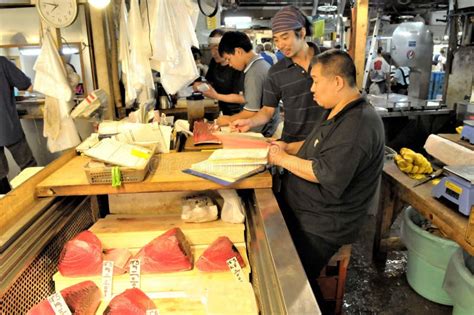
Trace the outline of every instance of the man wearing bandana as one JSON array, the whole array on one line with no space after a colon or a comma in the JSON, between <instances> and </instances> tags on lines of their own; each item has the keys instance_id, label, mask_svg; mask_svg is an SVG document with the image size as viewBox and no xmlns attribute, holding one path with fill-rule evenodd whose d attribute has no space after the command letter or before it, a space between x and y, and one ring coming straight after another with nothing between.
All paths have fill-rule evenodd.
<instances>
[{"instance_id":1,"label":"man wearing bandana","mask_svg":"<svg viewBox=\"0 0 474 315\"><path fill-rule=\"evenodd\" d=\"M312 57L320 53L320 49L315 44L305 41L305 36L311 36L311 24L300 10L293 6L288 6L281 9L272 20L272 28L274 44L283 54L284 58L270 68L264 88L263 101L263 106L258 114L249 119L241 119L233 122L232 127L242 132L247 131L254 127L266 124L271 119L281 100L283 104L284 120L284 126L282 134L282 140L288 143L304 140L321 116L322 110L313 100L310 90L312 82L310 74L310 62Z\"/></svg>"}]
</instances>

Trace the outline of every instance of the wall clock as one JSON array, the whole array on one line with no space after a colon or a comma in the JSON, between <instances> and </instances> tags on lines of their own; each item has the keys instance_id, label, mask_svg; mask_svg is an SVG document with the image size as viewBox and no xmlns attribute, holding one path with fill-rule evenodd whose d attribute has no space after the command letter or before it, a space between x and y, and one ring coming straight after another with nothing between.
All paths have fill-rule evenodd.
<instances>
[{"instance_id":1,"label":"wall clock","mask_svg":"<svg viewBox=\"0 0 474 315\"><path fill-rule=\"evenodd\" d=\"M61 28L66 27L72 24L75 20L77 16L78 9L76 0L37 0L36 6L39 13L42 19L49 25L56 28Z\"/></svg>"}]
</instances>

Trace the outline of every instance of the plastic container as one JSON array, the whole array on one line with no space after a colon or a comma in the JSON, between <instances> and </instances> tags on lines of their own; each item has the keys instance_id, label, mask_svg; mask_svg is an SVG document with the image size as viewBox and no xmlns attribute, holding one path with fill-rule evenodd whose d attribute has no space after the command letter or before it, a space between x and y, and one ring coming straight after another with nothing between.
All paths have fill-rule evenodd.
<instances>
[{"instance_id":1,"label":"plastic container","mask_svg":"<svg viewBox=\"0 0 474 315\"><path fill-rule=\"evenodd\" d=\"M112 166L98 167L91 167L88 162L84 167L85 174L90 184L112 184ZM140 182L144 180L151 167L151 163L152 159L150 159L144 168L138 169L131 168L127 167L120 167L121 181L124 183L129 183Z\"/></svg>"},{"instance_id":2,"label":"plastic container","mask_svg":"<svg viewBox=\"0 0 474 315\"><path fill-rule=\"evenodd\" d=\"M453 301L454 306L452 315L470 315L474 314L474 275L466 267L462 249L458 249L452 256L447 267L443 285L444 290L449 294Z\"/></svg>"},{"instance_id":3,"label":"plastic container","mask_svg":"<svg viewBox=\"0 0 474 315\"><path fill-rule=\"evenodd\" d=\"M453 302L449 295L443 290L442 285L449 260L452 255L459 247L456 243L450 240L438 237L420 228L421 222L425 220L414 208L408 207L405 212L401 228L401 237L408 250L407 279L410 286L419 294L425 298L434 302L447 305L453 305Z\"/></svg>"},{"instance_id":4,"label":"plastic container","mask_svg":"<svg viewBox=\"0 0 474 315\"><path fill-rule=\"evenodd\" d=\"M428 99L432 99L432 100L441 98L443 93L444 82L445 72L437 71L432 71L431 76L429 87Z\"/></svg>"}]
</instances>

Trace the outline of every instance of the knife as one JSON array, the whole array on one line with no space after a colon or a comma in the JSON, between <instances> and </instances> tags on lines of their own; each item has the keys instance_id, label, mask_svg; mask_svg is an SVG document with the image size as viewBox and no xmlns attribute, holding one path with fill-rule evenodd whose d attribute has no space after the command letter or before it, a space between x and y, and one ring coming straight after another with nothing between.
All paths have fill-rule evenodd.
<instances>
[{"instance_id":1,"label":"knife","mask_svg":"<svg viewBox=\"0 0 474 315\"><path fill-rule=\"evenodd\" d=\"M413 187L416 187L426 183L438 177L443 174L443 170L442 168L437 170L436 171L429 175L424 179L416 183Z\"/></svg>"}]
</instances>

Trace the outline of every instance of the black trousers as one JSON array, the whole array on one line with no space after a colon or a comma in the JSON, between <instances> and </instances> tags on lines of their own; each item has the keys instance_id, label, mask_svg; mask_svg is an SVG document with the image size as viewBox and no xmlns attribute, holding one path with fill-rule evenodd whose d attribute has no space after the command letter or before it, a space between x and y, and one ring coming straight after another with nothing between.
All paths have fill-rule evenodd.
<instances>
[{"instance_id":1,"label":"black trousers","mask_svg":"<svg viewBox=\"0 0 474 315\"><path fill-rule=\"evenodd\" d=\"M340 245L332 243L319 236L302 230L297 220L294 212L288 204L283 199L277 192L276 196L281 210L286 222L299 257L305 271L307 277L320 308L323 314L330 314L332 310L330 308L327 304L323 296L317 280L321 271L327 264L333 255L337 252L340 247Z\"/></svg>"},{"instance_id":2,"label":"black trousers","mask_svg":"<svg viewBox=\"0 0 474 315\"><path fill-rule=\"evenodd\" d=\"M25 136L21 140L13 144L5 146L12 155L15 161L22 170L29 167L37 166L37 163L27 142ZM9 168L7 160L4 149L4 146L0 146L0 194L7 193L10 189L7 178Z\"/></svg>"}]
</instances>

